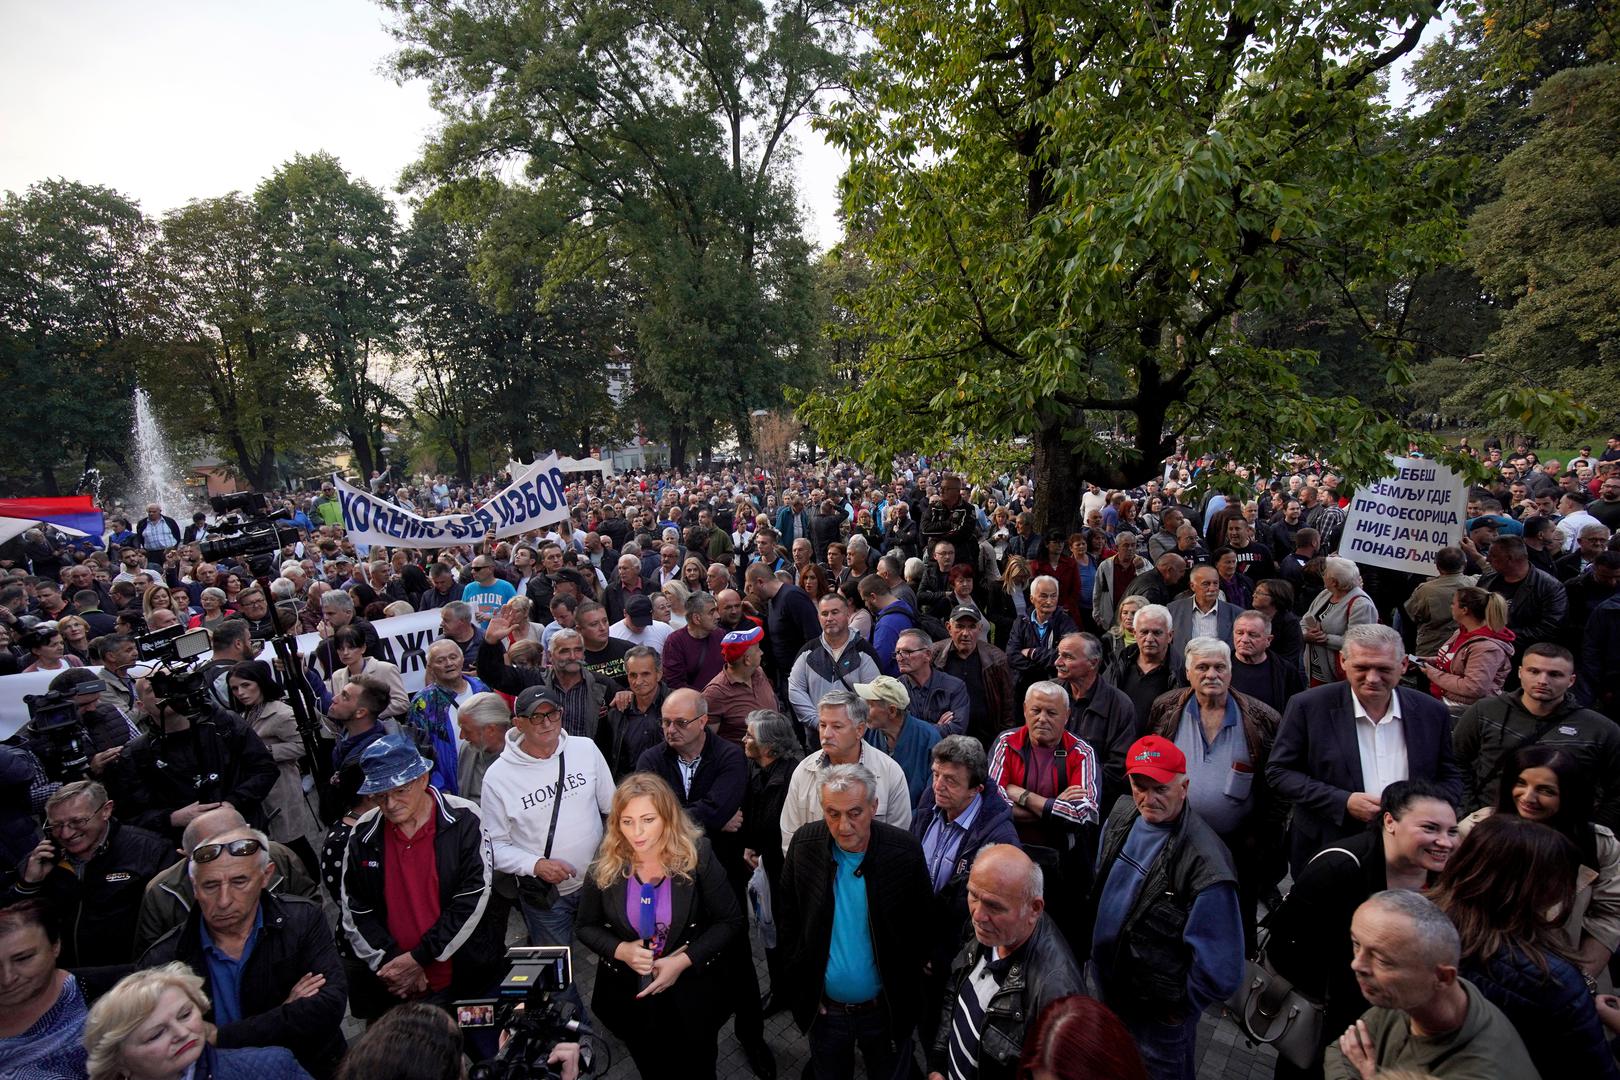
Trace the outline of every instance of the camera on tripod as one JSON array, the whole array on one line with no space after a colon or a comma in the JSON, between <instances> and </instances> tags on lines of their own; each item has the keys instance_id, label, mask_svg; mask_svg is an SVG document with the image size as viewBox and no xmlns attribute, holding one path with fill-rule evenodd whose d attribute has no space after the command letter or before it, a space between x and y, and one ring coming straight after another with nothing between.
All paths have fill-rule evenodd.
<instances>
[{"instance_id":1,"label":"camera on tripod","mask_svg":"<svg viewBox=\"0 0 1620 1080\"><path fill-rule=\"evenodd\" d=\"M507 1042L497 1057L475 1064L469 1074L470 1080L556 1080L561 1074L547 1063L558 1043L582 1040L582 1030L572 1005L556 999L572 985L571 951L567 946L519 946L506 950L511 966L494 997L455 1001L456 1017L462 1027L499 1027L507 1036ZM590 1044L582 1043L580 1050L580 1075L591 1073Z\"/></svg>"},{"instance_id":2,"label":"camera on tripod","mask_svg":"<svg viewBox=\"0 0 1620 1080\"><path fill-rule=\"evenodd\" d=\"M210 498L210 505L219 518L207 526L208 533L216 538L199 542L198 548L202 558L214 562L244 556L255 574L266 574L269 561L280 553L282 547L298 540L298 530L276 524L291 518L292 513L284 508L270 511L268 496L255 492L237 492Z\"/></svg>"}]
</instances>

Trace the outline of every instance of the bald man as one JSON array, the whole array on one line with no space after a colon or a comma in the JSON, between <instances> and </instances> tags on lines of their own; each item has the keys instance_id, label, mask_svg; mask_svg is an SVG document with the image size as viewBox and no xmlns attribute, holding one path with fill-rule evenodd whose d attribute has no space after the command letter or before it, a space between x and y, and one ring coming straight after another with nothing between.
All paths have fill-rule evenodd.
<instances>
[{"instance_id":1,"label":"bald man","mask_svg":"<svg viewBox=\"0 0 1620 1080\"><path fill-rule=\"evenodd\" d=\"M968 879L968 902L974 937L957 955L947 979L939 1025L928 1052L929 1080L944 1080L948 1076L1014 1076L1027 1029L1053 999L1084 992L1080 970L1060 931L1046 913L1042 870L1019 848L1006 843L983 847L975 858ZM1022 962L1008 965L1015 955Z\"/></svg>"}]
</instances>

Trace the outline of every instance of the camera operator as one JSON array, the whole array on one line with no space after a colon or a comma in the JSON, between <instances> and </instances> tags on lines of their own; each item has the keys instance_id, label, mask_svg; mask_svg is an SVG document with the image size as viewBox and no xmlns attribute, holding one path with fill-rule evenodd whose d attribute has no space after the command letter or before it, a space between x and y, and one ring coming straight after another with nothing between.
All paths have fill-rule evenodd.
<instances>
[{"instance_id":1,"label":"camera operator","mask_svg":"<svg viewBox=\"0 0 1620 1080\"><path fill-rule=\"evenodd\" d=\"M147 715L154 718L155 732L126 746L115 784L127 804L140 808L131 821L165 836L171 845L178 843L183 828L200 813L226 802L241 812L251 825L262 821L262 807L277 778L278 769L268 749L242 718L215 705L199 671L185 678L197 681L196 692L159 698L150 678L137 681L137 692Z\"/></svg>"},{"instance_id":2,"label":"camera operator","mask_svg":"<svg viewBox=\"0 0 1620 1080\"><path fill-rule=\"evenodd\" d=\"M18 868L40 840L38 821L40 806L46 796L34 797L36 783L48 782L38 762L28 750L20 746L0 743L0 890L9 889L18 876Z\"/></svg>"},{"instance_id":3,"label":"camera operator","mask_svg":"<svg viewBox=\"0 0 1620 1080\"><path fill-rule=\"evenodd\" d=\"M462 1057L463 1033L455 1018L445 1011L425 1003L413 1002L395 1007L371 1025L351 1047L337 1075L337 1080L461 1080L465 1075ZM548 1052L547 1064L554 1067L561 1080L577 1080L581 1075L581 1048L579 1042L558 1042Z\"/></svg>"},{"instance_id":4,"label":"camera operator","mask_svg":"<svg viewBox=\"0 0 1620 1080\"><path fill-rule=\"evenodd\" d=\"M107 684L91 670L80 668L59 673L50 683L49 691L72 699L94 751L90 764L90 773L99 776L118 755L119 749L139 735L140 731L115 708L104 703L102 697Z\"/></svg>"},{"instance_id":5,"label":"camera operator","mask_svg":"<svg viewBox=\"0 0 1620 1080\"><path fill-rule=\"evenodd\" d=\"M61 963L65 967L124 964L132 961L136 925L147 882L160 873L172 859L172 848L163 838L147 830L119 822L113 816L114 805L105 787L94 781L80 781L62 786L46 803L46 837L27 856L5 902L40 898L59 917L64 928Z\"/></svg>"},{"instance_id":6,"label":"camera operator","mask_svg":"<svg viewBox=\"0 0 1620 1080\"><path fill-rule=\"evenodd\" d=\"M203 675L216 705L223 709L233 709L227 683L227 675L237 664L257 658L258 650L254 647L248 623L240 618L231 618L223 621L210 631L211 657L203 669Z\"/></svg>"}]
</instances>

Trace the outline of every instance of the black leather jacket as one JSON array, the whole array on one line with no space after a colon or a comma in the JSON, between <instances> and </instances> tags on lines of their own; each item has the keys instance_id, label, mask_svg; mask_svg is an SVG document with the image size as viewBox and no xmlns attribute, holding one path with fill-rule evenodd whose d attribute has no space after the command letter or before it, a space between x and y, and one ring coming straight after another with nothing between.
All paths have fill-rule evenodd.
<instances>
[{"instance_id":1,"label":"black leather jacket","mask_svg":"<svg viewBox=\"0 0 1620 1080\"><path fill-rule=\"evenodd\" d=\"M1031 936L1013 955L1011 964L986 1009L981 1031L977 1074L980 1080L1008 1080L1015 1075L1027 1032L1049 1002L1068 995L1086 992L1080 970L1060 930L1048 915L1042 914ZM973 938L957 954L946 982L936 1037L928 1052L929 1071L946 1074L952 1015L960 989L988 948Z\"/></svg>"}]
</instances>

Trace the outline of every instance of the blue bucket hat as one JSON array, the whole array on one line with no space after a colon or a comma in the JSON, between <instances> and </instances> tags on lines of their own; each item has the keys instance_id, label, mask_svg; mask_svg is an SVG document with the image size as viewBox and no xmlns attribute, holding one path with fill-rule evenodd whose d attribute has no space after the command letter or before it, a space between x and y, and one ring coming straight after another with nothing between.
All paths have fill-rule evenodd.
<instances>
[{"instance_id":1,"label":"blue bucket hat","mask_svg":"<svg viewBox=\"0 0 1620 1080\"><path fill-rule=\"evenodd\" d=\"M364 778L358 790L358 794L371 795L395 789L429 772L432 766L418 751L408 735L401 734L389 734L378 739L365 749L359 762Z\"/></svg>"}]
</instances>

